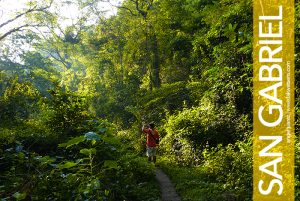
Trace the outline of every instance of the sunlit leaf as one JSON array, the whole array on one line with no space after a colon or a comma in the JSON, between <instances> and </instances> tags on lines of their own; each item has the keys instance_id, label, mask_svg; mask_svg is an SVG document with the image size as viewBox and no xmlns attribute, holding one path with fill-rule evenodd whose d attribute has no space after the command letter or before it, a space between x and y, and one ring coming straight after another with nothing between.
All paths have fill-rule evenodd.
<instances>
[{"instance_id":1,"label":"sunlit leaf","mask_svg":"<svg viewBox=\"0 0 300 201\"><path fill-rule=\"evenodd\" d=\"M85 139L85 137L84 136L80 136L78 137L72 138L72 139L65 143L59 144L59 147L64 147L68 148L74 145L80 144L79 143L84 141Z\"/></svg>"},{"instance_id":2,"label":"sunlit leaf","mask_svg":"<svg viewBox=\"0 0 300 201\"><path fill-rule=\"evenodd\" d=\"M26 193L24 193L26 192L22 193L17 192L13 194L13 197L16 198L17 201L22 200L26 198Z\"/></svg>"},{"instance_id":3,"label":"sunlit leaf","mask_svg":"<svg viewBox=\"0 0 300 201\"><path fill-rule=\"evenodd\" d=\"M48 164L52 163L56 161L56 159L49 156L46 156L42 157L35 157L35 159L39 161L43 164Z\"/></svg>"},{"instance_id":4,"label":"sunlit leaf","mask_svg":"<svg viewBox=\"0 0 300 201\"><path fill-rule=\"evenodd\" d=\"M103 167L110 169L118 169L118 165L117 161L113 160L105 160L104 163Z\"/></svg>"},{"instance_id":5,"label":"sunlit leaf","mask_svg":"<svg viewBox=\"0 0 300 201\"><path fill-rule=\"evenodd\" d=\"M96 153L96 149L94 148L89 149L83 148L85 149L81 149L80 152L81 153L85 155L97 154Z\"/></svg>"},{"instance_id":6,"label":"sunlit leaf","mask_svg":"<svg viewBox=\"0 0 300 201\"><path fill-rule=\"evenodd\" d=\"M73 167L79 164L74 162L69 161L63 164L58 165L58 168L61 169L68 169Z\"/></svg>"}]
</instances>

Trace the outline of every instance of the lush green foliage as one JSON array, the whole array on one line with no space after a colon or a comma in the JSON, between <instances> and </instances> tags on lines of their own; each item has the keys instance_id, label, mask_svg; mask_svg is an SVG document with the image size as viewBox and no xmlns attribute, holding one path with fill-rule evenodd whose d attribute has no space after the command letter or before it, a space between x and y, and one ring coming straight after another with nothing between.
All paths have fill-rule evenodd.
<instances>
[{"instance_id":1,"label":"lush green foliage","mask_svg":"<svg viewBox=\"0 0 300 201\"><path fill-rule=\"evenodd\" d=\"M206 148L210 147L214 147L219 144L225 144L233 143L244 138L248 135L250 135L250 127L249 118L245 115L238 116L232 106L228 105L216 108L208 101L202 100L202 105L195 108L186 108L177 114L172 115L168 118L164 127L166 131L166 135L162 141L161 146L165 151L176 155L176 160L184 165L199 164L201 163L200 153Z\"/></svg>"},{"instance_id":2,"label":"lush green foliage","mask_svg":"<svg viewBox=\"0 0 300 201\"><path fill-rule=\"evenodd\" d=\"M54 199L81 200L85 199L94 200L119 200L123 199L134 200L158 200L159 192L154 181L154 166L148 163L146 159L133 154L129 154L125 147L117 138L113 136L112 131L102 125L108 124L94 120L93 123L98 125L93 128L100 134L91 131L77 137L73 137L65 143L59 144L55 154L49 155L42 155L31 149L25 149L24 145L20 142L13 144L5 144L6 149L2 149L2 155L1 164L4 165L2 172L1 189L0 189L3 199L9 199L14 197L18 200L28 199L37 200L43 200ZM123 146L122 150L119 146Z\"/></svg>"},{"instance_id":3,"label":"lush green foliage","mask_svg":"<svg viewBox=\"0 0 300 201\"><path fill-rule=\"evenodd\" d=\"M161 166L171 177L183 200L251 200L252 186L252 153L251 149L252 121L252 11L251 0L159 0L124 0L115 15L107 16L101 11L98 0L47 0L50 5L45 7L38 1L28 1L22 13L22 23L26 21L26 30L17 29L7 35L0 26L0 86L0 195L5 200L56 200L159 200L159 190L154 178L154 166L143 157L145 150L145 137L140 130L143 123L155 122L162 138L159 150ZM296 15L295 25L296 31L296 135L299 136L300 121L299 96L300 15ZM71 20L73 24L64 25L61 21L66 17L56 11L65 6L76 6L80 15ZM298 136L296 146L296 201L300 195L299 163L300 145ZM18 14L10 16L13 22L19 21ZM296 2L296 14L300 9L300 4Z\"/></svg>"},{"instance_id":4,"label":"lush green foliage","mask_svg":"<svg viewBox=\"0 0 300 201\"><path fill-rule=\"evenodd\" d=\"M202 159L203 165L192 167L178 167L171 156L164 157L160 159L159 163L163 169L170 174L172 181L176 183L176 188L184 201L193 200L209 201L228 200L238 200L242 201L251 200L252 191L248 190L252 188L252 165L251 156L252 152L250 143L239 142L237 146L231 145L224 147L218 147L211 150L205 150L202 154Z\"/></svg>"}]
</instances>

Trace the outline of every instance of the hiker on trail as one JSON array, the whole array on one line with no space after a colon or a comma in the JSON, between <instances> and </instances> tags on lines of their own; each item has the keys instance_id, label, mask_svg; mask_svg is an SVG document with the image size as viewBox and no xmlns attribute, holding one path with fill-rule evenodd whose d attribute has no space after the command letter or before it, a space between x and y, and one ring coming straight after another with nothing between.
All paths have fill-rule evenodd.
<instances>
[{"instance_id":1,"label":"hiker on trail","mask_svg":"<svg viewBox=\"0 0 300 201\"><path fill-rule=\"evenodd\" d=\"M158 132L155 128L155 124L154 123L150 123L150 124L146 126L144 125L142 129L143 133L144 133L147 135L146 148L146 154L148 157L148 161L151 162L151 161L155 163L156 161L156 151L159 141L159 136Z\"/></svg>"}]
</instances>

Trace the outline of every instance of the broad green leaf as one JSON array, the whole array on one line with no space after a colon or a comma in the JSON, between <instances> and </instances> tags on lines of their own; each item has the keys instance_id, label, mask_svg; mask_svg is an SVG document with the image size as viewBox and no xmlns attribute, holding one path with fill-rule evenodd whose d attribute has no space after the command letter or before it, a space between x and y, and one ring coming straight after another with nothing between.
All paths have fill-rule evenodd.
<instances>
[{"instance_id":1,"label":"broad green leaf","mask_svg":"<svg viewBox=\"0 0 300 201\"><path fill-rule=\"evenodd\" d=\"M99 135L94 132L90 132L86 133L84 137L85 137L86 140L91 140L100 141L101 139Z\"/></svg>"},{"instance_id":2,"label":"broad green leaf","mask_svg":"<svg viewBox=\"0 0 300 201\"><path fill-rule=\"evenodd\" d=\"M59 169L68 169L77 165L78 163L73 162L69 161L63 164L61 164L57 167L59 167Z\"/></svg>"},{"instance_id":3,"label":"broad green leaf","mask_svg":"<svg viewBox=\"0 0 300 201\"><path fill-rule=\"evenodd\" d=\"M74 145L79 144L79 143L84 141L85 139L85 137L83 136L78 136L80 137L76 137L71 139L67 142L65 143L59 144L59 147L64 147L68 148Z\"/></svg>"},{"instance_id":4,"label":"broad green leaf","mask_svg":"<svg viewBox=\"0 0 300 201\"><path fill-rule=\"evenodd\" d=\"M116 145L120 145L120 142L116 137L112 136L104 136L102 137L103 141L104 141L110 144Z\"/></svg>"},{"instance_id":5,"label":"broad green leaf","mask_svg":"<svg viewBox=\"0 0 300 201\"><path fill-rule=\"evenodd\" d=\"M118 165L117 161L113 160L105 160L104 163L103 167L110 169L118 169Z\"/></svg>"},{"instance_id":6,"label":"broad green leaf","mask_svg":"<svg viewBox=\"0 0 300 201\"><path fill-rule=\"evenodd\" d=\"M26 198L26 193L21 193L17 192L13 194L13 197L16 198L17 201L22 200Z\"/></svg>"},{"instance_id":7,"label":"broad green leaf","mask_svg":"<svg viewBox=\"0 0 300 201\"><path fill-rule=\"evenodd\" d=\"M35 157L35 159L39 161L43 164L49 164L54 162L57 160L54 158L49 157L51 156L45 156L43 157Z\"/></svg>"},{"instance_id":8,"label":"broad green leaf","mask_svg":"<svg viewBox=\"0 0 300 201\"><path fill-rule=\"evenodd\" d=\"M94 148L89 149L83 148L85 149L81 149L80 152L81 153L85 155L96 154L96 149Z\"/></svg>"}]
</instances>

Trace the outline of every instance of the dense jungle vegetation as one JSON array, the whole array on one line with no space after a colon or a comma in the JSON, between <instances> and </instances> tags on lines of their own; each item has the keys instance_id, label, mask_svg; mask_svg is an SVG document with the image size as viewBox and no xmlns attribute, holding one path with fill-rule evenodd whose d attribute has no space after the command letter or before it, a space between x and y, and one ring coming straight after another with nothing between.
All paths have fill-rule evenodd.
<instances>
[{"instance_id":1,"label":"dense jungle vegetation","mask_svg":"<svg viewBox=\"0 0 300 201\"><path fill-rule=\"evenodd\" d=\"M31 0L27 0L26 7L10 14L7 20L0 19L0 200L59 200L148 201L160 200L159 189L154 177L155 166L147 161L145 154L145 137L140 130L143 123L155 121L161 137L157 163L170 177L183 201L205 201L234 200L243 201L252 200L252 19L252 1L245 0L125 0L121 3L110 2L117 12L109 15L100 9L101 0ZM296 136L299 136L299 116L300 14L300 4L296 3L295 22L296 48ZM300 200L300 143L297 137L296 146L296 200ZM59 10L64 7L79 9L79 14L68 24L64 24L65 17ZM5 11L5 2L0 2L0 9Z\"/></svg>"}]
</instances>

